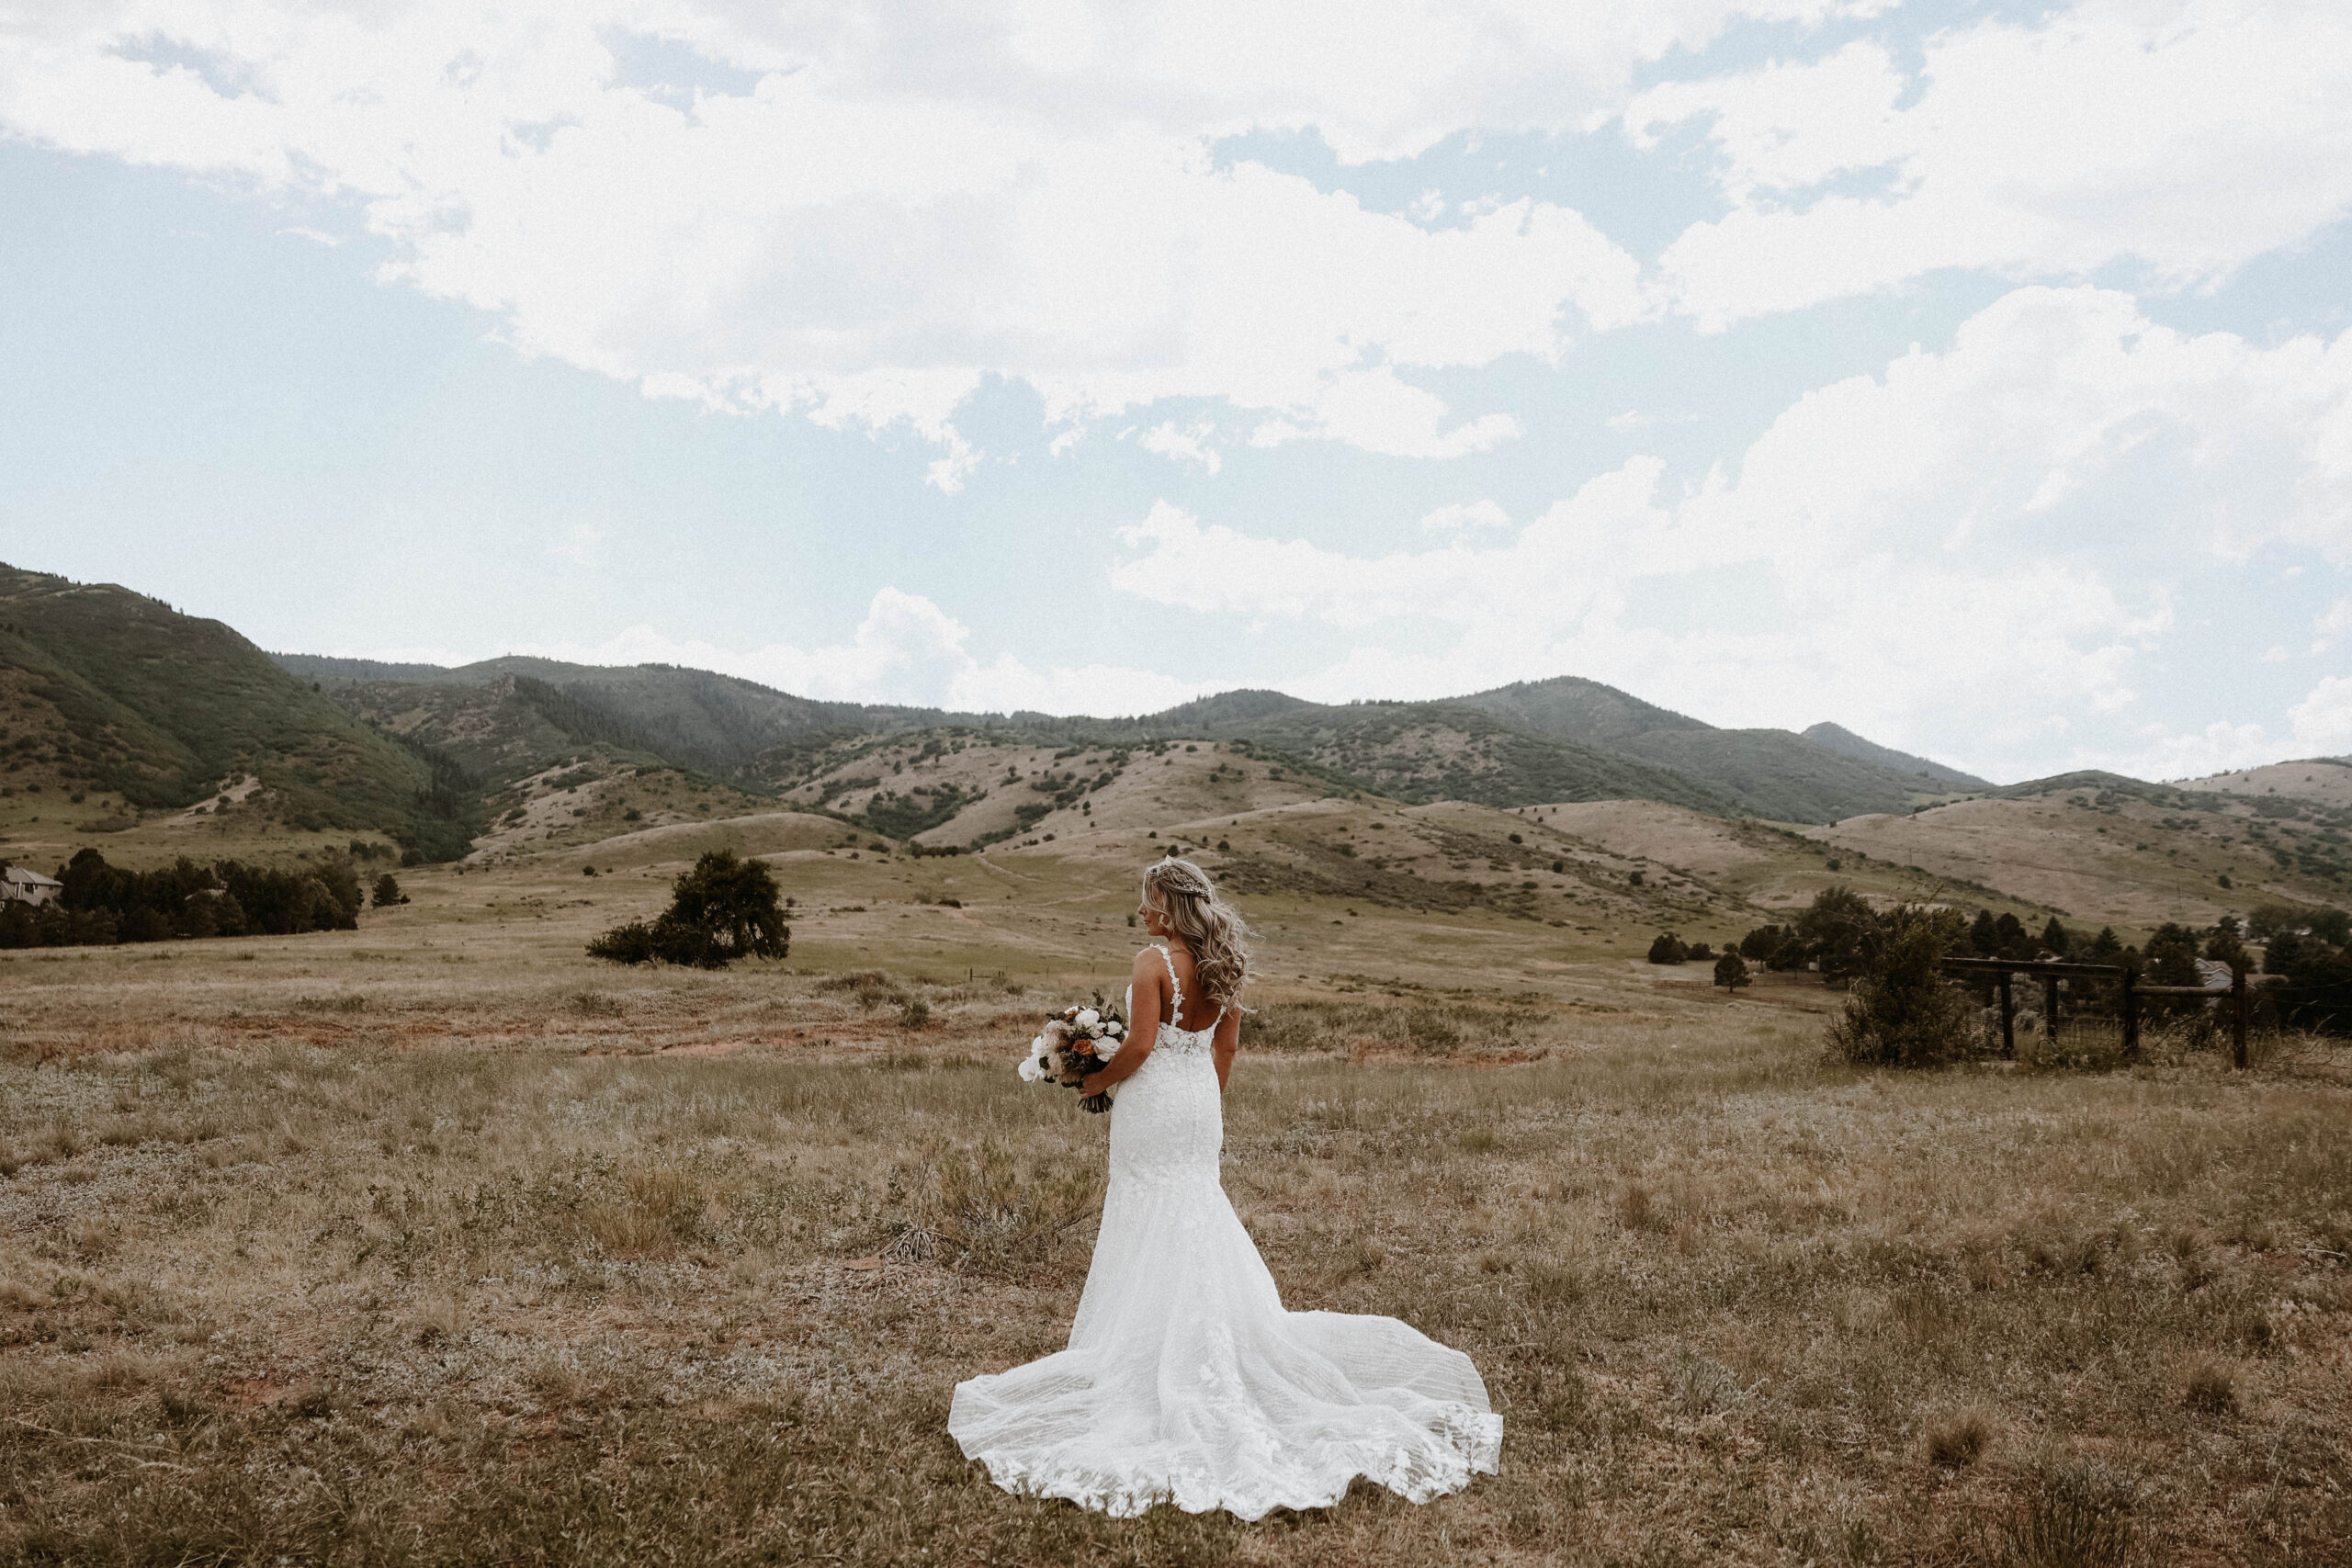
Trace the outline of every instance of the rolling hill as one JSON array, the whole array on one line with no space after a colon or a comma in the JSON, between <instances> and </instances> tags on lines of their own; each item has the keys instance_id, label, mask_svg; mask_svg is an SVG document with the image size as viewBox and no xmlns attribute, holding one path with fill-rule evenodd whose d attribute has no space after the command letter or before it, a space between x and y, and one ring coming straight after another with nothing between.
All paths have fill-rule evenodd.
<instances>
[{"instance_id":1,"label":"rolling hill","mask_svg":"<svg viewBox=\"0 0 2352 1568\"><path fill-rule=\"evenodd\" d=\"M379 830L422 856L441 859L466 842L465 781L447 760L376 731L220 622L180 615L166 604L128 590L0 566L0 784L11 796L59 792L77 805L97 796L91 820L125 827L148 812L179 810L213 801L215 809L303 830Z\"/></svg>"},{"instance_id":2,"label":"rolling hill","mask_svg":"<svg viewBox=\"0 0 2352 1568\"><path fill-rule=\"evenodd\" d=\"M1847 757L1897 773L1920 774L1950 788L1965 791L1991 789L1990 782L1936 762L1874 743L1834 723L1823 722L1812 726L1803 732L1803 738Z\"/></svg>"},{"instance_id":3,"label":"rolling hill","mask_svg":"<svg viewBox=\"0 0 2352 1568\"><path fill-rule=\"evenodd\" d=\"M433 855L572 838L601 815L570 797L590 775L617 802L615 824L706 816L722 788L731 808L786 800L852 818L886 836L939 843L1021 836L1086 793L1067 778L1041 794L1026 775L1055 773L1036 759L1087 751L1126 758L1172 740L1220 743L1227 770L1246 756L1281 796L1371 795L1415 805L1457 800L1496 808L1634 798L1721 817L1814 824L1916 808L1974 781L1826 726L1825 740L1780 729L1721 729L1599 682L1566 676L1430 701L1317 704L1261 688L1230 691L1152 715L1108 718L983 714L814 700L708 671L654 664L615 669L513 656L456 668L261 651L224 625L187 617L131 591L11 570L0 587L0 669L16 716L0 743L0 768L43 769L79 794L111 793L119 810L231 809L317 829L375 829ZM958 777L918 796L883 766L899 771L910 756L958 758Z\"/></svg>"},{"instance_id":4,"label":"rolling hill","mask_svg":"<svg viewBox=\"0 0 2352 1568\"><path fill-rule=\"evenodd\" d=\"M987 738L1010 746L1135 746L1170 737L1246 741L1321 772L1333 787L1370 791L1417 803L1455 798L1504 807L1541 801L1643 797L1718 813L1815 824L1862 812L1900 810L1951 792L1950 779L1860 759L1785 730L1721 730L1594 682L1566 677L1430 702L1320 705L1268 690L1236 690L1143 716L1118 718L977 714L808 700L733 677L658 664L619 670L510 657L449 669L279 654L288 671L318 682L358 716L458 756L503 780L589 750L657 761L757 790L788 791L844 772L876 738L919 731Z\"/></svg>"}]
</instances>

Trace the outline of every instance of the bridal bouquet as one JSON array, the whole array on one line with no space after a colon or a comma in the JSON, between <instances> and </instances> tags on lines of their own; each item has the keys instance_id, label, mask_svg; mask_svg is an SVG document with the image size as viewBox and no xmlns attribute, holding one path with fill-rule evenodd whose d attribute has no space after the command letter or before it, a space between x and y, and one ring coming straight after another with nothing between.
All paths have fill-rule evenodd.
<instances>
[{"instance_id":1,"label":"bridal bouquet","mask_svg":"<svg viewBox=\"0 0 2352 1568\"><path fill-rule=\"evenodd\" d=\"M1115 1054L1125 1038L1125 1023L1116 1010L1106 1005L1098 995L1092 1006L1073 1006L1047 1019L1017 1072L1024 1081L1078 1087L1085 1075L1105 1065ZM1102 1093L1088 1096L1080 1103L1089 1111L1107 1111L1116 1086Z\"/></svg>"}]
</instances>

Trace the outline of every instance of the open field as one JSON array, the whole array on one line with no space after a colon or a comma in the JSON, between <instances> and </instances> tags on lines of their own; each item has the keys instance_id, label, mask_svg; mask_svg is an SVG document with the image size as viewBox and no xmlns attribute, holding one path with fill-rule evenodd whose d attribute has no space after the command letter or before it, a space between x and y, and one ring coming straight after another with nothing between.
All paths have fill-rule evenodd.
<instances>
[{"instance_id":1,"label":"open field","mask_svg":"<svg viewBox=\"0 0 2352 1568\"><path fill-rule=\"evenodd\" d=\"M1056 1348L1074 1307L1091 1239L1105 1126L1009 1070L1039 1010L1124 972L1135 844L919 860L841 841L776 854L797 921L791 960L712 974L614 970L580 956L587 932L659 904L668 836L537 857L514 869L402 873L414 901L340 934L1 953L0 1562L2352 1562L2352 1062L2323 1046L2281 1047L2247 1076L2161 1041L2140 1069L2087 1076L1995 1068L1894 1078L1826 1065L1819 1039L1831 992L1784 976L1727 1002L1702 972L1638 964L1639 927L1533 921L1482 906L1430 912L1279 891L1253 899L1272 974L1231 1095L1227 1182L1293 1306L1394 1313L1476 1357L1507 1420L1503 1473L1422 1509L1363 1490L1335 1510L1250 1525L1160 1512L1125 1524L997 1493L943 1432L952 1382Z\"/></svg>"}]
</instances>

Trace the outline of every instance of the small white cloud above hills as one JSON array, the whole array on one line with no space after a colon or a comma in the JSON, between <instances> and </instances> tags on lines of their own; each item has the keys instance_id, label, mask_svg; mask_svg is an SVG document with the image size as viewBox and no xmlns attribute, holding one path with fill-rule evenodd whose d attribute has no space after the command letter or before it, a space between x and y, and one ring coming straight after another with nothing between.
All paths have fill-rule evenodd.
<instances>
[{"instance_id":1,"label":"small white cloud above hills","mask_svg":"<svg viewBox=\"0 0 2352 1568\"><path fill-rule=\"evenodd\" d=\"M1205 687L1142 670L1100 663L1035 668L1006 653L984 663L968 649L969 629L928 598L887 586L876 592L849 642L806 649L781 641L741 649L635 625L601 642L524 642L462 655L445 649L394 649L353 652L344 656L455 666L508 654L590 665L622 666L657 662L705 669L752 680L794 694L820 699L941 707L957 711L1118 715L1159 711L1202 694Z\"/></svg>"}]
</instances>

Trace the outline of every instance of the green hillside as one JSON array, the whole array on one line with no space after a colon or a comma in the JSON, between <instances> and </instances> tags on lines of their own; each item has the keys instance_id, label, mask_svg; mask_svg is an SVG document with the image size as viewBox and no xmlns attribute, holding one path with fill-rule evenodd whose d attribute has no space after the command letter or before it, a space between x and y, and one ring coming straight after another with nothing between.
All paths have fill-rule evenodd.
<instances>
[{"instance_id":1,"label":"green hillside","mask_svg":"<svg viewBox=\"0 0 2352 1568\"><path fill-rule=\"evenodd\" d=\"M45 777L74 792L111 792L130 808L185 808L250 774L261 786L237 807L305 829L379 829L425 856L437 858L461 848L468 835L462 818L461 781L445 761L373 731L220 622L183 615L160 602L114 585L89 585L0 565L0 669L9 705L0 778L15 773L29 784Z\"/></svg>"},{"instance_id":2,"label":"green hillside","mask_svg":"<svg viewBox=\"0 0 2352 1568\"><path fill-rule=\"evenodd\" d=\"M1897 773L1925 775L1937 786L1955 790L1985 790L1993 787L1988 782L1946 765L1877 744L1834 723L1820 722L1803 731L1804 739L1850 758Z\"/></svg>"},{"instance_id":3,"label":"green hillside","mask_svg":"<svg viewBox=\"0 0 2352 1568\"><path fill-rule=\"evenodd\" d=\"M1818 823L1862 814L1909 810L1917 794L1937 788L1930 780L1900 774L1847 757L1784 729L1659 729L1619 739L1619 750L1707 781L1735 797L1747 813L1775 820Z\"/></svg>"},{"instance_id":4,"label":"green hillside","mask_svg":"<svg viewBox=\"0 0 2352 1568\"><path fill-rule=\"evenodd\" d=\"M1474 708L1544 735L1589 745L1608 746L1631 738L1657 731L1704 732L1711 728L1700 721L1645 702L1605 684L1576 677L1562 677L1538 682L1521 682L1446 701L1442 705Z\"/></svg>"},{"instance_id":5,"label":"green hillside","mask_svg":"<svg viewBox=\"0 0 2352 1568\"><path fill-rule=\"evenodd\" d=\"M418 677L417 668L281 654L278 660L373 721L447 750L484 774L514 778L586 748L655 760L758 790L789 789L832 768L872 738L924 730L980 733L1010 744L1133 746L1169 737L1245 740L1322 771L1338 784L1417 802L1453 798L1497 806L1627 797L1651 799L1717 813L1813 823L1910 807L1919 796L1947 789L1942 781L1857 758L1784 730L1721 730L1598 682L1567 676L1430 702L1320 705L1266 689L1238 689L1133 718L977 714L808 700L741 679L666 665L600 668L511 656Z\"/></svg>"},{"instance_id":6,"label":"green hillside","mask_svg":"<svg viewBox=\"0 0 2352 1568\"><path fill-rule=\"evenodd\" d=\"M1305 706L1257 720L1209 727L1205 733L1295 755L1386 795L1419 803L1453 798L1497 807L1629 797L1658 800L1706 811L1736 814L1739 808L1734 797L1687 773L1585 745L1538 734L1473 708L1433 703L1351 705L1342 707Z\"/></svg>"}]
</instances>

